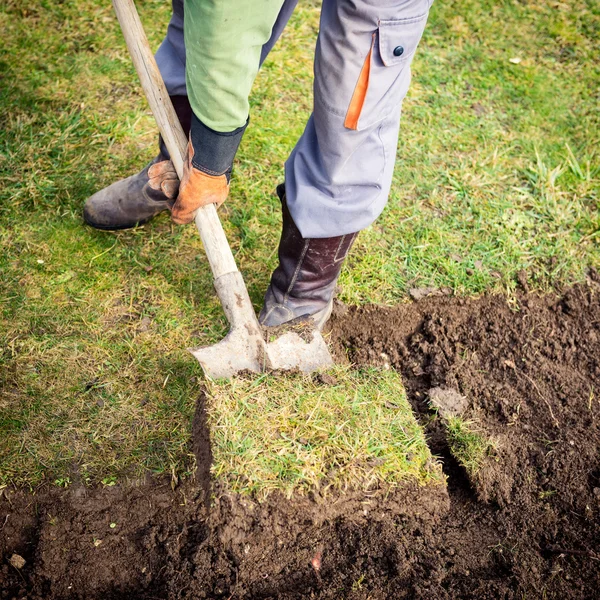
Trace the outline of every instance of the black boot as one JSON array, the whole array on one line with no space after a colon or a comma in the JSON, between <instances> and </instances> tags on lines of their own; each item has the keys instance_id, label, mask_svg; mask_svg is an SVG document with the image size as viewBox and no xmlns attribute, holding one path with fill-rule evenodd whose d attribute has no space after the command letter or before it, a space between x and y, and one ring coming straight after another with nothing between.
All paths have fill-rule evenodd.
<instances>
[{"instance_id":1,"label":"black boot","mask_svg":"<svg viewBox=\"0 0 600 600\"><path fill-rule=\"evenodd\" d=\"M169 208L169 199L160 191L152 189L149 184L148 170L151 165L157 162L170 159L161 137L159 139L159 154L152 162L145 166L140 173L114 183L88 198L83 209L83 215L85 222L95 228L105 230L116 230L130 228L147 222L153 217ZM184 132L188 133L190 129L192 111L187 96L171 96L172 100Z\"/></svg>"},{"instance_id":2,"label":"black boot","mask_svg":"<svg viewBox=\"0 0 600 600\"><path fill-rule=\"evenodd\" d=\"M279 265L272 275L271 280L259 318L261 324L267 326L277 326L296 318L310 316L320 330L331 315L336 284L342 265L358 233L328 238L304 238L294 223L287 207L284 186L280 185L277 190L282 204L282 232L279 248Z\"/></svg>"}]
</instances>

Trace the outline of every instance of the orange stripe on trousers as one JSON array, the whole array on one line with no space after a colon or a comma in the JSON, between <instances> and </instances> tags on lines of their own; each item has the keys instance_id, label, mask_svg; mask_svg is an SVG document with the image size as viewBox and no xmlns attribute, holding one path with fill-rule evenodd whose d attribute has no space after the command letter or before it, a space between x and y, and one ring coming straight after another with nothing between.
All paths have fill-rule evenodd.
<instances>
[{"instance_id":1,"label":"orange stripe on trousers","mask_svg":"<svg viewBox=\"0 0 600 600\"><path fill-rule=\"evenodd\" d=\"M367 92L369 82L371 59L375 38L373 33L371 47L366 57L362 68L345 118L344 125L347 129L357 130L359 120L363 107Z\"/></svg>"}]
</instances>

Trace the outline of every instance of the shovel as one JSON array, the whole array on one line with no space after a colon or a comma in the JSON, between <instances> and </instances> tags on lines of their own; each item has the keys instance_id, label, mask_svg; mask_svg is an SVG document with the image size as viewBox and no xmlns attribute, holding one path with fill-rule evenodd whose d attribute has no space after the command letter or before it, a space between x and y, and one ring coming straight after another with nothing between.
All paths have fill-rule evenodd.
<instances>
[{"instance_id":1,"label":"shovel","mask_svg":"<svg viewBox=\"0 0 600 600\"><path fill-rule=\"evenodd\" d=\"M290 370L309 372L332 365L333 361L321 333L313 327L307 330L309 319L302 326L289 327L268 343L254 311L245 284L236 264L218 216L215 205L211 204L196 211L195 223L200 234L213 275L215 288L230 326L230 331L222 341L212 346L190 349L191 353L198 359L206 375L212 378L228 378L241 371ZM175 112L147 39L133 0L113 0L113 5L142 86L179 178L182 179L184 161L186 156L187 140Z\"/></svg>"}]
</instances>

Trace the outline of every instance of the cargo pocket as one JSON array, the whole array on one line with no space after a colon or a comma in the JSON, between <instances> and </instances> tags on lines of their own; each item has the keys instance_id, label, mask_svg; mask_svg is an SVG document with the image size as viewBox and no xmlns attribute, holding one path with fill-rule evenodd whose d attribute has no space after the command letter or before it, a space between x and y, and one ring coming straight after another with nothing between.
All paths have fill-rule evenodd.
<instances>
[{"instance_id":1,"label":"cargo pocket","mask_svg":"<svg viewBox=\"0 0 600 600\"><path fill-rule=\"evenodd\" d=\"M400 105L408 89L410 81L410 65L425 28L428 12L418 16L401 19L380 20L376 31L372 37L370 50L365 59L346 114L344 125L347 129L361 130L371 126L385 118Z\"/></svg>"}]
</instances>

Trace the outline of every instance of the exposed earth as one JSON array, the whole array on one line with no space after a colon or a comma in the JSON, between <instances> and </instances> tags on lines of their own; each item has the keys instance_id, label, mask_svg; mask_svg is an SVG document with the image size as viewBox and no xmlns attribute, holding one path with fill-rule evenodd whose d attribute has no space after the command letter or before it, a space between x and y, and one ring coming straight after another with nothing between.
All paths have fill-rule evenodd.
<instances>
[{"instance_id":1,"label":"exposed earth","mask_svg":"<svg viewBox=\"0 0 600 600\"><path fill-rule=\"evenodd\" d=\"M322 499L272 499L261 505L231 497L213 488L212 506L207 504L209 449L202 397L198 402L193 444L201 468L195 480L172 489L169 482L146 481L130 487L41 489L34 494L5 490L0 502L0 598L51 599L99 599L344 599L600 599L600 277L592 270L588 283L551 296L521 295L513 305L501 296L467 299L432 294L416 302L395 307L337 308L332 323L332 339L339 361L347 358L357 365L386 365L401 371L411 403L427 431L433 453L442 458L449 488L406 488L390 495L354 493L324 505ZM442 421L429 402L430 391L452 390L453 408L476 420L498 443L498 453L471 479L451 454Z\"/></svg>"}]
</instances>

